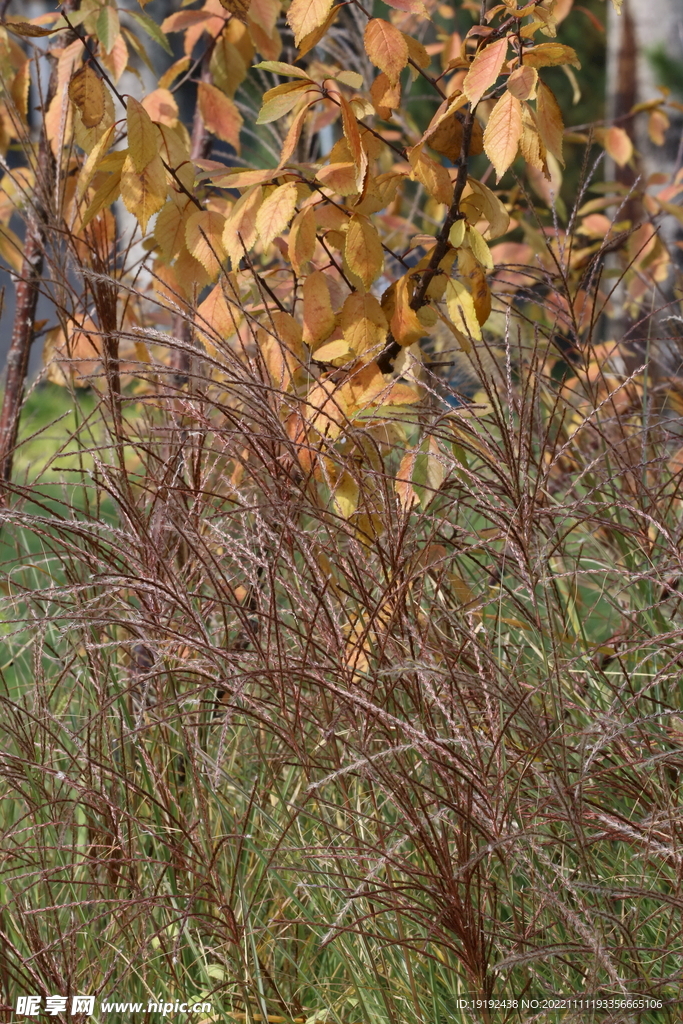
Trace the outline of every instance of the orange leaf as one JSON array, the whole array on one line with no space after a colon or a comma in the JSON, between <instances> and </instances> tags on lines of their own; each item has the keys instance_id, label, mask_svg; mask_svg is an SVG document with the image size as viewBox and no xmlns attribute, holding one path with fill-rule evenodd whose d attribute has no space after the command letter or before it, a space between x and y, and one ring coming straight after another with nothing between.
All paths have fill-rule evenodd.
<instances>
[{"instance_id":1,"label":"orange leaf","mask_svg":"<svg viewBox=\"0 0 683 1024\"><path fill-rule=\"evenodd\" d=\"M339 100L342 111L342 120L344 133L356 170L356 183L359 191L362 189L368 166L368 156L363 146L357 121L353 110L344 97L340 93Z\"/></svg>"},{"instance_id":2,"label":"orange leaf","mask_svg":"<svg viewBox=\"0 0 683 1024\"><path fill-rule=\"evenodd\" d=\"M332 310L330 293L326 275L319 270L307 276L303 286L303 334L304 340L313 350L330 335L335 326L335 316Z\"/></svg>"},{"instance_id":3,"label":"orange leaf","mask_svg":"<svg viewBox=\"0 0 683 1024\"><path fill-rule=\"evenodd\" d=\"M473 107L478 103L484 94L496 81L500 75L507 52L508 46L507 36L489 45L484 47L478 51L468 71L463 83L463 90Z\"/></svg>"},{"instance_id":4,"label":"orange leaf","mask_svg":"<svg viewBox=\"0 0 683 1024\"><path fill-rule=\"evenodd\" d=\"M564 126L561 111L553 93L543 82L539 80L537 90L536 119L540 137L547 150L555 156L559 162L563 164L562 149Z\"/></svg>"},{"instance_id":5,"label":"orange leaf","mask_svg":"<svg viewBox=\"0 0 683 1024\"><path fill-rule=\"evenodd\" d=\"M250 250L256 240L257 235L256 224L256 216L262 201L263 190L260 185L254 185L245 192L236 203L226 221L222 238L224 249L230 257L233 268L237 267L244 254Z\"/></svg>"},{"instance_id":6,"label":"orange leaf","mask_svg":"<svg viewBox=\"0 0 683 1024\"><path fill-rule=\"evenodd\" d=\"M430 195L438 202L450 206L453 199L453 185L447 170L443 165L426 155L423 151L421 146L416 146L408 154L410 163L413 169L412 177L420 181Z\"/></svg>"},{"instance_id":7,"label":"orange leaf","mask_svg":"<svg viewBox=\"0 0 683 1024\"><path fill-rule=\"evenodd\" d=\"M484 149L495 169L498 181L516 158L522 129L521 103L510 92L506 91L496 104L489 118L484 135Z\"/></svg>"},{"instance_id":8,"label":"orange leaf","mask_svg":"<svg viewBox=\"0 0 683 1024\"><path fill-rule=\"evenodd\" d=\"M402 71L408 63L409 55L408 46L403 35L396 27L382 19L376 18L369 21L365 29L364 38L365 49L371 61L385 73L392 84L396 84Z\"/></svg>"},{"instance_id":9,"label":"orange leaf","mask_svg":"<svg viewBox=\"0 0 683 1024\"><path fill-rule=\"evenodd\" d=\"M400 346L408 346L420 340L428 332L418 318L416 312L410 308L412 293L410 286L410 275L404 275L392 287L383 300L382 307L390 320L390 327L393 337Z\"/></svg>"},{"instance_id":10,"label":"orange leaf","mask_svg":"<svg viewBox=\"0 0 683 1024\"><path fill-rule=\"evenodd\" d=\"M203 120L208 130L235 148L238 153L240 146L239 135L243 120L233 101L223 94L219 89L205 82L200 82L198 86L198 105Z\"/></svg>"},{"instance_id":11,"label":"orange leaf","mask_svg":"<svg viewBox=\"0 0 683 1024\"><path fill-rule=\"evenodd\" d=\"M514 70L510 75L507 82L507 88L516 98L523 101L534 98L535 96L538 79L538 72L533 68L525 65Z\"/></svg>"},{"instance_id":12,"label":"orange leaf","mask_svg":"<svg viewBox=\"0 0 683 1024\"><path fill-rule=\"evenodd\" d=\"M287 20L294 34L295 43L297 46L308 35L325 23L332 5L332 0L292 0L287 15Z\"/></svg>"},{"instance_id":13,"label":"orange leaf","mask_svg":"<svg viewBox=\"0 0 683 1024\"><path fill-rule=\"evenodd\" d=\"M628 135L625 130L617 126L612 126L605 134L604 145L609 156L621 167L625 166L631 159L633 154L633 145Z\"/></svg>"},{"instance_id":14,"label":"orange leaf","mask_svg":"<svg viewBox=\"0 0 683 1024\"><path fill-rule=\"evenodd\" d=\"M302 130L310 109L311 104L309 103L300 110L295 117L288 131L282 147L279 164L279 167L284 167L293 156L297 147Z\"/></svg>"},{"instance_id":15,"label":"orange leaf","mask_svg":"<svg viewBox=\"0 0 683 1024\"><path fill-rule=\"evenodd\" d=\"M349 269L360 279L367 291L382 271L384 264L384 255L380 239L376 229L368 218L357 213L350 220L346 236L344 253Z\"/></svg>"}]
</instances>

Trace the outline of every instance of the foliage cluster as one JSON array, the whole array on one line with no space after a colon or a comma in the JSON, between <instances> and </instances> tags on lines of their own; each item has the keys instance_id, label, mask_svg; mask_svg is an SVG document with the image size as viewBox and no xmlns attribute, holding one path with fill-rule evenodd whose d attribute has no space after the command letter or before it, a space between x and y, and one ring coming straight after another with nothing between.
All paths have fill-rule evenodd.
<instances>
[{"instance_id":1,"label":"foliage cluster","mask_svg":"<svg viewBox=\"0 0 683 1024\"><path fill-rule=\"evenodd\" d=\"M643 1024L674 1020L682 973L680 755L683 738L680 607L683 470L680 279L660 224L682 221L683 173L639 178L630 189L601 168L639 167L630 126L645 117L653 144L663 145L676 102L665 90L619 123L569 129L546 73L559 67L576 92L581 59L561 37L569 0L452 7L429 0L391 0L382 11L330 0L185 1L164 20L102 0L66 0L53 15L8 15L0 31L1 254L16 278L17 310L0 426L3 576L1 981L7 1021L17 992L173 999L211 997L218 1019L387 1024L471 1020L457 1000L541 999L554 995L617 1000L602 1019L635 1021L629 998L659 998L663 1008L637 1012ZM30 343L44 334L44 382L22 400ZM576 195L561 192L566 152L582 165ZM483 1021L531 1019L519 1006L480 1009ZM37 137L28 120L32 67L42 115ZM35 325L37 297L50 304L51 320ZM54 423L40 409L50 396L62 411ZM585 1020L582 1008L562 1011L557 1020ZM34 73L47 51L50 84ZM187 88L194 98L187 124L181 113Z\"/></svg>"}]
</instances>

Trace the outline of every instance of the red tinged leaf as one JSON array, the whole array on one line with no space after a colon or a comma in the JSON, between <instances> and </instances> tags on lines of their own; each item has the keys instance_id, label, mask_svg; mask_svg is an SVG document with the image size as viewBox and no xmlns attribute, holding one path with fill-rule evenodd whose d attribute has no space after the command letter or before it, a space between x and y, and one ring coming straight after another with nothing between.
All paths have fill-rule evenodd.
<instances>
[{"instance_id":1,"label":"red tinged leaf","mask_svg":"<svg viewBox=\"0 0 683 1024\"><path fill-rule=\"evenodd\" d=\"M234 102L218 89L208 83L200 82L198 86L198 102L201 115L207 129L219 138L233 146L238 153L240 149L240 132L243 120Z\"/></svg>"},{"instance_id":2,"label":"red tinged leaf","mask_svg":"<svg viewBox=\"0 0 683 1024\"><path fill-rule=\"evenodd\" d=\"M371 61L386 74L391 83L395 84L409 60L409 52L407 43L402 33L390 23L378 18L369 21L365 29L364 38L365 49Z\"/></svg>"},{"instance_id":3,"label":"red tinged leaf","mask_svg":"<svg viewBox=\"0 0 683 1024\"><path fill-rule=\"evenodd\" d=\"M472 106L476 105L488 89L494 85L500 74L507 54L508 44L507 36L478 51L463 82L463 89Z\"/></svg>"}]
</instances>

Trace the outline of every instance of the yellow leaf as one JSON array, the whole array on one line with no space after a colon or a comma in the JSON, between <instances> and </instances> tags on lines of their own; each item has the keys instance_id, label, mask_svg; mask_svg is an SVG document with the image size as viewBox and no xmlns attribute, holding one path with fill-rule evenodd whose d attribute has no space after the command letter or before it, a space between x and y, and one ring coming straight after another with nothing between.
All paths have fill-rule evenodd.
<instances>
[{"instance_id":1,"label":"yellow leaf","mask_svg":"<svg viewBox=\"0 0 683 1024\"><path fill-rule=\"evenodd\" d=\"M286 229L294 213L297 200L297 186L295 182L289 182L276 188L263 202L256 217L256 228L264 247L268 246L272 240Z\"/></svg>"},{"instance_id":2,"label":"yellow leaf","mask_svg":"<svg viewBox=\"0 0 683 1024\"><path fill-rule=\"evenodd\" d=\"M481 329L472 297L463 283L455 279L451 279L447 282L446 293L446 300L449 316L454 326L465 335L478 341L482 339Z\"/></svg>"},{"instance_id":3,"label":"yellow leaf","mask_svg":"<svg viewBox=\"0 0 683 1024\"><path fill-rule=\"evenodd\" d=\"M167 191L166 173L160 157L156 156L148 163L142 172L137 172L129 152L125 159L121 174L121 196L126 207L137 219L144 234L149 220L165 203Z\"/></svg>"},{"instance_id":4,"label":"yellow leaf","mask_svg":"<svg viewBox=\"0 0 683 1024\"><path fill-rule=\"evenodd\" d=\"M453 185L447 170L443 165L423 153L422 146L415 146L408 154L410 163L413 169L412 177L420 181L430 195L438 202L450 207L453 199Z\"/></svg>"},{"instance_id":5,"label":"yellow leaf","mask_svg":"<svg viewBox=\"0 0 683 1024\"><path fill-rule=\"evenodd\" d=\"M117 199L121 191L122 169L127 158L127 153L123 152L117 155L120 159L120 163L113 173L109 174L103 183L99 185L93 196L89 201L87 208L83 216L81 227L85 229L88 225L100 212L104 208L108 206Z\"/></svg>"},{"instance_id":6,"label":"yellow leaf","mask_svg":"<svg viewBox=\"0 0 683 1024\"><path fill-rule=\"evenodd\" d=\"M236 268L246 252L250 251L257 238L256 219L257 213L262 201L263 189L261 185L257 184L248 189L239 199L226 219L223 235L223 246L226 252L230 257L233 268Z\"/></svg>"},{"instance_id":7,"label":"yellow leaf","mask_svg":"<svg viewBox=\"0 0 683 1024\"><path fill-rule=\"evenodd\" d=\"M198 105L203 120L208 130L232 146L238 153L240 148L240 132L243 120L234 102L217 88L208 83L200 82L198 86Z\"/></svg>"},{"instance_id":8,"label":"yellow leaf","mask_svg":"<svg viewBox=\"0 0 683 1024\"><path fill-rule=\"evenodd\" d=\"M510 217L499 198L484 184L473 177L469 177L465 192L466 195L471 194L478 199L479 215L490 223L486 235L491 240L504 234L509 230Z\"/></svg>"},{"instance_id":9,"label":"yellow leaf","mask_svg":"<svg viewBox=\"0 0 683 1024\"><path fill-rule=\"evenodd\" d=\"M345 242L344 254L349 268L360 279L367 290L383 270L384 262L384 255L381 242L376 229L367 217L357 214L350 219Z\"/></svg>"},{"instance_id":10,"label":"yellow leaf","mask_svg":"<svg viewBox=\"0 0 683 1024\"><path fill-rule=\"evenodd\" d=\"M340 93L339 100L342 111L342 119L344 134L356 171L356 184L358 191L362 189L368 167L368 157L362 142L357 120L351 106Z\"/></svg>"},{"instance_id":11,"label":"yellow leaf","mask_svg":"<svg viewBox=\"0 0 683 1024\"><path fill-rule=\"evenodd\" d=\"M611 158L621 167L625 166L631 159L633 155L633 145L627 133L623 128L616 126L612 126L605 132L604 143L606 151Z\"/></svg>"},{"instance_id":12,"label":"yellow leaf","mask_svg":"<svg viewBox=\"0 0 683 1024\"><path fill-rule=\"evenodd\" d=\"M322 271L315 271L306 278L303 287L303 339L313 350L333 332L336 320L332 308L329 288L326 276Z\"/></svg>"},{"instance_id":13,"label":"yellow leaf","mask_svg":"<svg viewBox=\"0 0 683 1024\"><path fill-rule=\"evenodd\" d=\"M349 519L355 512L358 506L359 496L359 487L357 481L345 470L341 475L334 488L333 493L333 497L334 505L338 513L345 519Z\"/></svg>"},{"instance_id":14,"label":"yellow leaf","mask_svg":"<svg viewBox=\"0 0 683 1024\"><path fill-rule=\"evenodd\" d=\"M494 270L494 265L490 250L482 235L473 227L468 224L466 233L467 243L472 253L483 269L490 271Z\"/></svg>"},{"instance_id":15,"label":"yellow leaf","mask_svg":"<svg viewBox=\"0 0 683 1024\"><path fill-rule=\"evenodd\" d=\"M105 104L104 87L101 78L87 65L74 74L69 85L69 98L80 111L83 123L86 128L92 128L99 125L105 115Z\"/></svg>"},{"instance_id":16,"label":"yellow leaf","mask_svg":"<svg viewBox=\"0 0 683 1024\"><path fill-rule=\"evenodd\" d=\"M302 57L317 45L337 18L338 14L343 8L343 4L339 4L330 10L324 21L316 28L304 35L299 44L299 56Z\"/></svg>"},{"instance_id":17,"label":"yellow leaf","mask_svg":"<svg viewBox=\"0 0 683 1024\"><path fill-rule=\"evenodd\" d=\"M159 88L168 89L172 83L190 67L191 61L191 57L185 56L171 65L158 80L158 84Z\"/></svg>"},{"instance_id":18,"label":"yellow leaf","mask_svg":"<svg viewBox=\"0 0 683 1024\"><path fill-rule=\"evenodd\" d=\"M293 220L289 235L288 244L289 259L297 275L301 275L307 263L313 258L316 244L316 225L314 208L309 206L297 214Z\"/></svg>"},{"instance_id":19,"label":"yellow leaf","mask_svg":"<svg viewBox=\"0 0 683 1024\"><path fill-rule=\"evenodd\" d=\"M364 38L365 49L371 61L386 74L391 84L396 84L403 68L407 65L409 57L408 45L402 33L393 24L378 18L374 18L369 21L365 29Z\"/></svg>"},{"instance_id":20,"label":"yellow leaf","mask_svg":"<svg viewBox=\"0 0 683 1024\"><path fill-rule=\"evenodd\" d=\"M284 83L264 93L262 106L256 121L257 124L271 123L288 113L302 100L303 94L309 91L313 85L310 81L297 81Z\"/></svg>"},{"instance_id":21,"label":"yellow leaf","mask_svg":"<svg viewBox=\"0 0 683 1024\"><path fill-rule=\"evenodd\" d=\"M104 103L105 109L103 118L95 127L89 128L84 125L81 112L78 108L75 109L73 121L74 129L74 137L77 145L87 153L89 153L114 123L115 119L114 103L110 91L104 88Z\"/></svg>"},{"instance_id":22,"label":"yellow leaf","mask_svg":"<svg viewBox=\"0 0 683 1024\"><path fill-rule=\"evenodd\" d=\"M519 101L524 101L535 98L537 84L538 82L538 73L535 68L525 65L514 70L510 75L507 81L507 88Z\"/></svg>"},{"instance_id":23,"label":"yellow leaf","mask_svg":"<svg viewBox=\"0 0 683 1024\"><path fill-rule=\"evenodd\" d=\"M523 59L524 65L534 68L538 68L568 64L580 69L581 65L575 51L569 46L555 42L539 44L530 49L525 49Z\"/></svg>"},{"instance_id":24,"label":"yellow leaf","mask_svg":"<svg viewBox=\"0 0 683 1024\"><path fill-rule=\"evenodd\" d=\"M340 316L340 326L346 343L358 358L368 353L377 352L384 344L388 327L387 319L379 302L373 294L357 291L348 295L343 305Z\"/></svg>"},{"instance_id":25,"label":"yellow leaf","mask_svg":"<svg viewBox=\"0 0 683 1024\"><path fill-rule=\"evenodd\" d=\"M472 106L476 105L488 89L495 84L501 72L508 48L508 41L506 36L478 50L465 78L463 84L463 89Z\"/></svg>"},{"instance_id":26,"label":"yellow leaf","mask_svg":"<svg viewBox=\"0 0 683 1024\"><path fill-rule=\"evenodd\" d=\"M353 353L345 339L335 339L337 340L328 341L315 351L315 357L317 361L326 362L333 362L340 359L348 359Z\"/></svg>"},{"instance_id":27,"label":"yellow leaf","mask_svg":"<svg viewBox=\"0 0 683 1024\"><path fill-rule=\"evenodd\" d=\"M516 157L522 130L521 103L507 90L497 102L490 115L484 135L484 149L495 169L499 181Z\"/></svg>"},{"instance_id":28,"label":"yellow leaf","mask_svg":"<svg viewBox=\"0 0 683 1024\"><path fill-rule=\"evenodd\" d=\"M127 105L128 150L133 167L139 174L159 154L160 146L160 141L157 130L143 105L133 98L129 96Z\"/></svg>"},{"instance_id":29,"label":"yellow leaf","mask_svg":"<svg viewBox=\"0 0 683 1024\"><path fill-rule=\"evenodd\" d=\"M114 133L113 124L95 146L89 155L80 173L76 189L75 198L78 203L85 194L90 183L97 170L97 165L111 143Z\"/></svg>"},{"instance_id":30,"label":"yellow leaf","mask_svg":"<svg viewBox=\"0 0 683 1024\"><path fill-rule=\"evenodd\" d=\"M204 267L212 280L218 274L226 254L222 244L222 236L226 219L219 212L207 210L196 210L187 217L185 232L185 241L188 250Z\"/></svg>"},{"instance_id":31,"label":"yellow leaf","mask_svg":"<svg viewBox=\"0 0 683 1024\"><path fill-rule=\"evenodd\" d=\"M291 315L283 311L273 311L269 318L269 332L265 329L259 332L259 343L268 371L275 386L284 391L289 389L294 383L297 372L304 364L305 356L303 347L301 327Z\"/></svg>"},{"instance_id":32,"label":"yellow leaf","mask_svg":"<svg viewBox=\"0 0 683 1024\"><path fill-rule=\"evenodd\" d=\"M479 261L475 257L470 249L460 249L458 256L458 268L460 275L469 281L469 290L474 307L476 318L480 326L487 322L491 312L491 294L485 274ZM462 330L461 323L456 329Z\"/></svg>"},{"instance_id":33,"label":"yellow leaf","mask_svg":"<svg viewBox=\"0 0 683 1024\"><path fill-rule=\"evenodd\" d=\"M467 225L465 219L457 219L451 228L449 234L449 241L452 246L457 249L463 244L465 237Z\"/></svg>"},{"instance_id":34,"label":"yellow leaf","mask_svg":"<svg viewBox=\"0 0 683 1024\"><path fill-rule=\"evenodd\" d=\"M539 80L537 89L536 118L540 137L547 150L554 155L559 162L563 164L562 151L564 125L560 108L552 92L543 82Z\"/></svg>"},{"instance_id":35,"label":"yellow leaf","mask_svg":"<svg viewBox=\"0 0 683 1024\"><path fill-rule=\"evenodd\" d=\"M333 0L292 0L287 15L287 21L294 34L294 39L297 46L305 37L323 25L328 17Z\"/></svg>"}]
</instances>

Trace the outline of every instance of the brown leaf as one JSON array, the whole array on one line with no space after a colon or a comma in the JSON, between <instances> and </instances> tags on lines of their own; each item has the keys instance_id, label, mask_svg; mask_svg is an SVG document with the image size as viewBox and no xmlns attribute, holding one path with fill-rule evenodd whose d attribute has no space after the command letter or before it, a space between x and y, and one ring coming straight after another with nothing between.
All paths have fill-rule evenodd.
<instances>
[{"instance_id":1,"label":"brown leaf","mask_svg":"<svg viewBox=\"0 0 683 1024\"><path fill-rule=\"evenodd\" d=\"M104 117L105 110L104 86L99 76L87 65L74 74L69 85L69 98L80 111L83 123L86 128L92 128L98 126Z\"/></svg>"}]
</instances>

